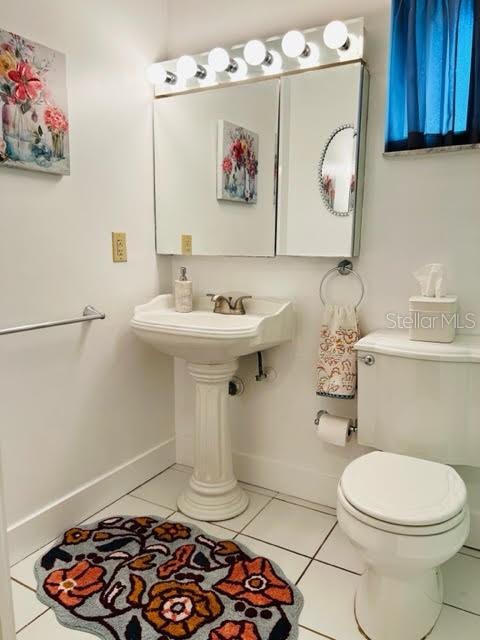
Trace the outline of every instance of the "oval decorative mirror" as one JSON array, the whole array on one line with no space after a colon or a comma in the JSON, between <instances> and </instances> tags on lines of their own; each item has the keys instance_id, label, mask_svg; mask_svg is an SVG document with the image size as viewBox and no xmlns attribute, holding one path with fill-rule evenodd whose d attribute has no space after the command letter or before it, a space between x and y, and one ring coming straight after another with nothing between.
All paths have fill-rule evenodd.
<instances>
[{"instance_id":1,"label":"oval decorative mirror","mask_svg":"<svg viewBox=\"0 0 480 640\"><path fill-rule=\"evenodd\" d=\"M335 129L329 137L323 149L319 163L318 176L319 187L323 202L330 213L339 216L348 216L354 211L356 187L356 150L357 132L352 124L343 124Z\"/></svg>"}]
</instances>

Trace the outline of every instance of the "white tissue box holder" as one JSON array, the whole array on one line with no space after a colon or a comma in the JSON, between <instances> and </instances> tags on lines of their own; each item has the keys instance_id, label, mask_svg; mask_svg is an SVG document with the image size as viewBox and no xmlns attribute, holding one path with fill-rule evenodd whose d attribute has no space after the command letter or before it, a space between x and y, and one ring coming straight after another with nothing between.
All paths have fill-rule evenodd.
<instances>
[{"instance_id":1,"label":"white tissue box holder","mask_svg":"<svg viewBox=\"0 0 480 640\"><path fill-rule=\"evenodd\" d=\"M409 335L410 340L419 341L450 343L454 340L456 331L457 313L457 296L432 297L420 296L414 296L409 299L410 322Z\"/></svg>"}]
</instances>

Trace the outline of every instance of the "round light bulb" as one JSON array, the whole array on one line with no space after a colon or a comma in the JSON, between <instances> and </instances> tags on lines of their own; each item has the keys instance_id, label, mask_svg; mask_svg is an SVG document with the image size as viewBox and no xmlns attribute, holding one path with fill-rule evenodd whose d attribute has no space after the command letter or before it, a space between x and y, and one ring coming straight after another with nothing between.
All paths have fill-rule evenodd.
<instances>
[{"instance_id":1,"label":"round light bulb","mask_svg":"<svg viewBox=\"0 0 480 640\"><path fill-rule=\"evenodd\" d=\"M300 31L292 30L285 34L282 40L282 49L286 56L291 58L295 58L308 55L309 49L304 36Z\"/></svg>"},{"instance_id":2,"label":"round light bulb","mask_svg":"<svg viewBox=\"0 0 480 640\"><path fill-rule=\"evenodd\" d=\"M269 64L271 56L267 50L265 45L262 41L258 40L250 40L245 46L244 51L244 55L246 62L250 65L254 66L258 66L264 64Z\"/></svg>"},{"instance_id":3,"label":"round light bulb","mask_svg":"<svg viewBox=\"0 0 480 640\"><path fill-rule=\"evenodd\" d=\"M265 67L263 67L265 73L280 73L282 69L283 65L283 61L282 57L280 53L276 51L270 51L269 53L271 57L269 64Z\"/></svg>"},{"instance_id":4,"label":"round light bulb","mask_svg":"<svg viewBox=\"0 0 480 640\"><path fill-rule=\"evenodd\" d=\"M331 22L324 28L323 39L326 46L331 49L344 49L348 48L349 42L348 30L346 25L341 21L336 20Z\"/></svg>"},{"instance_id":5,"label":"round light bulb","mask_svg":"<svg viewBox=\"0 0 480 640\"><path fill-rule=\"evenodd\" d=\"M194 78L196 75L198 70L198 66L195 60L192 56L187 55L183 55L178 59L176 69L177 67L177 72L180 77L186 80Z\"/></svg>"},{"instance_id":6,"label":"round light bulb","mask_svg":"<svg viewBox=\"0 0 480 640\"><path fill-rule=\"evenodd\" d=\"M217 72L223 72L227 70L231 63L230 57L228 53L225 49L220 47L216 47L209 52L208 59L208 64Z\"/></svg>"},{"instance_id":7,"label":"round light bulb","mask_svg":"<svg viewBox=\"0 0 480 640\"><path fill-rule=\"evenodd\" d=\"M248 78L248 66L246 62L243 58L239 57L235 57L234 60L237 66L236 72L230 72L232 80L242 80Z\"/></svg>"},{"instance_id":8,"label":"round light bulb","mask_svg":"<svg viewBox=\"0 0 480 640\"><path fill-rule=\"evenodd\" d=\"M167 72L161 63L152 63L147 69L147 77L150 82L155 85L158 84L162 84L166 82L167 76Z\"/></svg>"}]
</instances>

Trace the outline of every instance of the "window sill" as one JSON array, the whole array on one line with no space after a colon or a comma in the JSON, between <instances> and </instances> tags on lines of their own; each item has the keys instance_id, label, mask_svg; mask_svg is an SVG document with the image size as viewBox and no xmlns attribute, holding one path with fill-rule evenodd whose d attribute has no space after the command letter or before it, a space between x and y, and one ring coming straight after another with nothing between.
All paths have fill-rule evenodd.
<instances>
[{"instance_id":1,"label":"window sill","mask_svg":"<svg viewBox=\"0 0 480 640\"><path fill-rule=\"evenodd\" d=\"M383 156L386 158L409 156L421 156L446 152L457 152L475 150L480 149L480 143L474 143L476 144L456 145L440 147L435 147L418 149L383 152Z\"/></svg>"}]
</instances>

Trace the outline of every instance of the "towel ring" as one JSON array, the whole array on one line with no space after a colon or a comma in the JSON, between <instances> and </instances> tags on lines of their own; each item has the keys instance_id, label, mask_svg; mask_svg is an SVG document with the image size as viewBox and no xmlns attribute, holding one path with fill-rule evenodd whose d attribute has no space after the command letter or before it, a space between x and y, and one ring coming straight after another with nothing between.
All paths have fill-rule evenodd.
<instances>
[{"instance_id":1,"label":"towel ring","mask_svg":"<svg viewBox=\"0 0 480 640\"><path fill-rule=\"evenodd\" d=\"M326 272L321 281L319 292L320 299L324 306L327 304L324 294L324 286L330 275L337 273L343 276L352 275L356 277L361 287L361 292L360 297L354 308L357 309L363 301L365 293L365 289L363 281L360 275L353 270L353 266L351 260L342 260L337 266Z\"/></svg>"}]
</instances>

